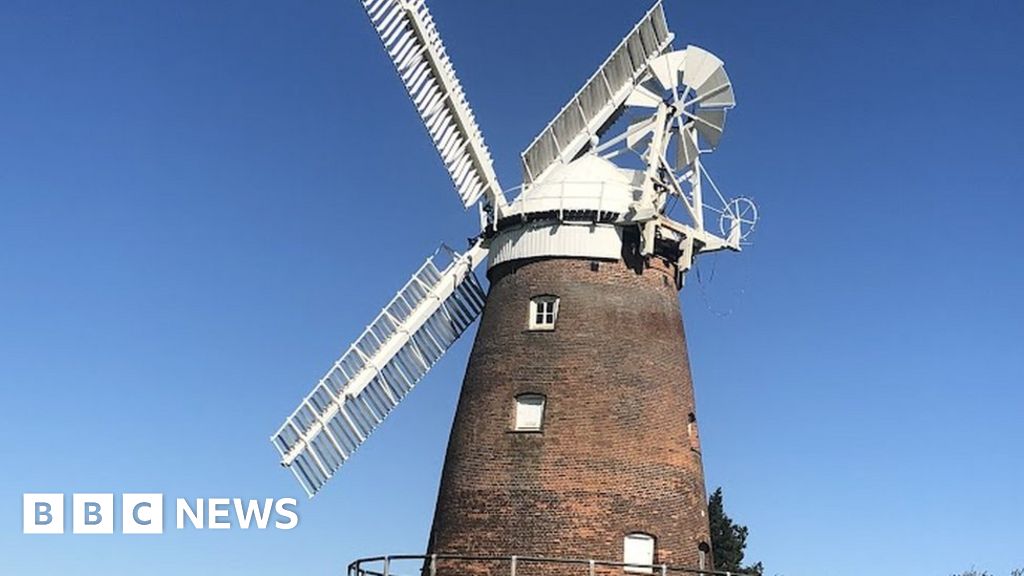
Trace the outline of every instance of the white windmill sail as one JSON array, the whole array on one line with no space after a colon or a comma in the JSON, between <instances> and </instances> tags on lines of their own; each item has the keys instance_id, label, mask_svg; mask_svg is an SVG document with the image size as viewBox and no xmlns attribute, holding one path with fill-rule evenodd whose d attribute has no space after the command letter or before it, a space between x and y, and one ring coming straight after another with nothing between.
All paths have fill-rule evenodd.
<instances>
[{"instance_id":1,"label":"white windmill sail","mask_svg":"<svg viewBox=\"0 0 1024 576\"><path fill-rule=\"evenodd\" d=\"M659 0L635 26L583 87L562 109L552 122L541 132L521 155L524 183L531 183L539 179L555 164L572 160L613 116L648 70L649 62L663 53L670 45L674 35L669 31L662 4Z\"/></svg>"},{"instance_id":2,"label":"white windmill sail","mask_svg":"<svg viewBox=\"0 0 1024 576\"><path fill-rule=\"evenodd\" d=\"M423 0L363 0L363 5L396 68L428 131L454 183L461 200L468 209L485 193L492 204L500 207L505 205L489 151L429 12Z\"/></svg>"},{"instance_id":3,"label":"white windmill sail","mask_svg":"<svg viewBox=\"0 0 1024 576\"><path fill-rule=\"evenodd\" d=\"M319 381L312 391L270 439L280 453L282 465L290 468L310 498L323 486L479 315L483 308L485 295L473 271L486 255L487 250L478 243L461 256L444 246L427 260L362 334Z\"/></svg>"}]
</instances>

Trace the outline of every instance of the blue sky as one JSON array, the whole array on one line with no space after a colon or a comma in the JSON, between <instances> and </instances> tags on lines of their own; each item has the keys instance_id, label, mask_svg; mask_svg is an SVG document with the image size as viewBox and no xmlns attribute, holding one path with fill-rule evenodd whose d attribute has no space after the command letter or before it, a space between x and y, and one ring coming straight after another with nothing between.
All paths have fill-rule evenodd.
<instances>
[{"instance_id":1,"label":"blue sky","mask_svg":"<svg viewBox=\"0 0 1024 576\"><path fill-rule=\"evenodd\" d=\"M8 2L0 6L0 431L0 542L6 574L24 574L337 573L354 557L390 552L420 552L425 544L446 437L472 335L465 336L321 495L300 505L301 526L290 531L171 531L162 536L22 536L21 492L164 492L169 498L301 496L266 439L310 386L441 240L458 246L474 232L475 216L462 211L427 136L357 2ZM763 561L771 574L942 574L977 566L1001 575L1024 563L1024 408L1022 212L1024 113L1016 98L1024 86L1024 5L1014 2L669 2L665 5L678 45L699 44L725 59L739 99L721 147L706 164L727 194L755 196L763 215L753 246L741 255L704 259L682 293L710 488L724 486L728 512L750 528L748 558ZM518 155L648 7L645 2L434 1L430 3L506 186L518 185Z\"/></svg>"}]
</instances>

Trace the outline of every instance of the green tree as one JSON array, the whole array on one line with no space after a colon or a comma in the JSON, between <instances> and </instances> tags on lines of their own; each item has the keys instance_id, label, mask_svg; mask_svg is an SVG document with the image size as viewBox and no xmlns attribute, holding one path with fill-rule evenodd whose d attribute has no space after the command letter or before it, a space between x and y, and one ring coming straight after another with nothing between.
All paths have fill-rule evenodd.
<instances>
[{"instance_id":1,"label":"green tree","mask_svg":"<svg viewBox=\"0 0 1024 576\"><path fill-rule=\"evenodd\" d=\"M709 499L708 508L712 553L714 561L714 568L721 571L753 573L758 575L763 574L763 565L759 562L745 566L743 564L748 528L734 523L724 510L722 489L718 487Z\"/></svg>"}]
</instances>

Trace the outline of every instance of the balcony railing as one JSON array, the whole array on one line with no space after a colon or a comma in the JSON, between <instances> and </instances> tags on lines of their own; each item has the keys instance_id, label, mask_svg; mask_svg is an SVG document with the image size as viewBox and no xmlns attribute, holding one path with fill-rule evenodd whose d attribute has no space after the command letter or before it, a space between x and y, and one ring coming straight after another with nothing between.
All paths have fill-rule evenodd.
<instances>
[{"instance_id":1,"label":"balcony railing","mask_svg":"<svg viewBox=\"0 0 1024 576\"><path fill-rule=\"evenodd\" d=\"M521 219L532 213L547 212L556 212L560 219L564 219L564 214L569 211L590 210L599 214L608 212L618 214L625 213L631 204L641 196L643 191L640 187L620 182L590 181L558 181L560 182L528 185L521 188L522 192L515 200L502 210L501 220L517 218Z\"/></svg>"},{"instance_id":2,"label":"balcony railing","mask_svg":"<svg viewBox=\"0 0 1024 576\"><path fill-rule=\"evenodd\" d=\"M588 559L552 558L529 556L484 556L435 554L431 555L392 555L363 558L353 561L348 567L348 576L437 576L439 565L445 574L461 568L465 573L471 574L485 569L491 574L506 574L510 576L522 576L527 566L547 566L545 573L550 573L550 568L563 566L565 576L595 576L600 567L605 574L610 569L620 569L627 573L635 574L705 576L747 576L741 573L661 564L634 564Z\"/></svg>"}]
</instances>

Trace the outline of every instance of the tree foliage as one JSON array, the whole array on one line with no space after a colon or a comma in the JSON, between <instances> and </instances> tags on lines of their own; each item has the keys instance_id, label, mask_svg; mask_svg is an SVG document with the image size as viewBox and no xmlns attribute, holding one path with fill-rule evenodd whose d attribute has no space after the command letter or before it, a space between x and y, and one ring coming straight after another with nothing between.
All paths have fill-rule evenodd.
<instances>
[{"instance_id":1,"label":"tree foliage","mask_svg":"<svg viewBox=\"0 0 1024 576\"><path fill-rule=\"evenodd\" d=\"M745 566L743 565L748 527L734 523L724 510L722 489L718 487L709 498L708 509L712 552L715 570L734 572L745 572L759 575L763 573L763 565L759 562Z\"/></svg>"}]
</instances>

